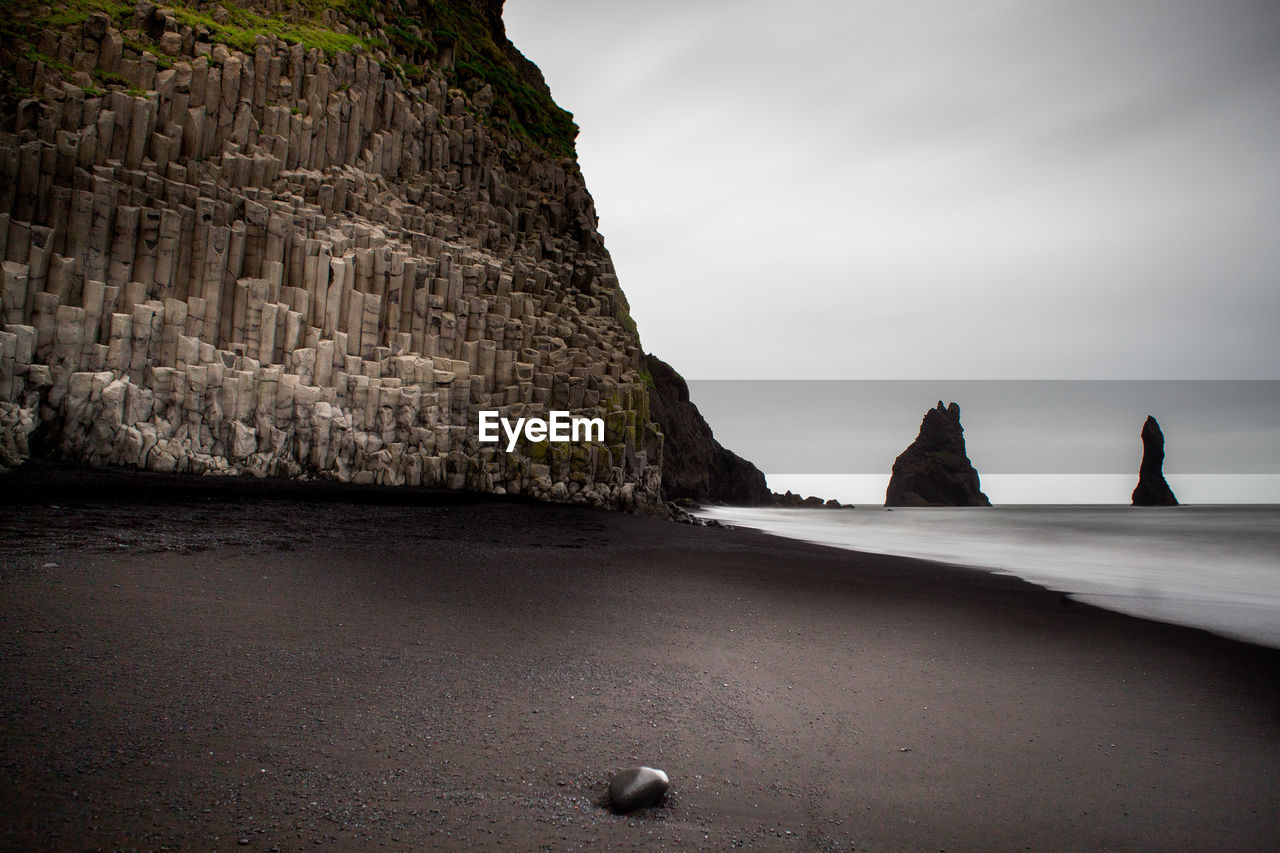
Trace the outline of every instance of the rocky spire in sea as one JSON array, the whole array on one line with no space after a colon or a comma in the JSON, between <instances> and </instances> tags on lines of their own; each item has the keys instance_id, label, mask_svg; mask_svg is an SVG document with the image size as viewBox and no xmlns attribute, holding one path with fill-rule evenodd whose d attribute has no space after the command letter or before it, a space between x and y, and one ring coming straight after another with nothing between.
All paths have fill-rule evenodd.
<instances>
[{"instance_id":1,"label":"rocky spire in sea","mask_svg":"<svg viewBox=\"0 0 1280 853\"><path fill-rule=\"evenodd\" d=\"M1140 469L1139 481L1131 497L1133 506L1177 506L1178 502L1163 474L1162 469L1164 458L1164 435L1156 419L1149 415L1144 423L1141 433L1143 444L1143 456Z\"/></svg>"},{"instance_id":2,"label":"rocky spire in sea","mask_svg":"<svg viewBox=\"0 0 1280 853\"><path fill-rule=\"evenodd\" d=\"M886 497L885 506L990 506L990 500L981 492L978 474L967 457L958 403L953 402L946 406L939 400L937 407L926 412L917 438L895 461Z\"/></svg>"}]
</instances>

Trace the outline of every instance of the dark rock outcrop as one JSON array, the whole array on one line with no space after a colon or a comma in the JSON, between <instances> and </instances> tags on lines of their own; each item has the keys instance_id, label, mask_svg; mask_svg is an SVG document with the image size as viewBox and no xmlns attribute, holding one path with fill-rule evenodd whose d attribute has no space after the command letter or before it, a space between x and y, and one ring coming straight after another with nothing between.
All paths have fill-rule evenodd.
<instances>
[{"instance_id":1,"label":"dark rock outcrop","mask_svg":"<svg viewBox=\"0 0 1280 853\"><path fill-rule=\"evenodd\" d=\"M940 400L937 407L925 413L917 439L895 460L892 476L887 490L885 506L925 507L930 506L990 506L990 500L980 490L979 476L967 457L959 407L954 401L947 407Z\"/></svg>"},{"instance_id":2,"label":"dark rock outcrop","mask_svg":"<svg viewBox=\"0 0 1280 853\"><path fill-rule=\"evenodd\" d=\"M1131 497L1133 506L1177 506L1178 502L1163 474L1162 469L1164 458L1164 438L1161 428L1154 417L1148 415L1142 429L1143 456L1140 468L1139 481Z\"/></svg>"},{"instance_id":3,"label":"dark rock outcrop","mask_svg":"<svg viewBox=\"0 0 1280 853\"><path fill-rule=\"evenodd\" d=\"M763 473L754 465L723 447L714 437L710 427L690 398L687 383L674 369L653 355L645 354L645 365L654 381L650 393L650 417L664 433L662 476L662 495L667 500L714 501L737 505L760 505L769 503L771 496Z\"/></svg>"},{"instance_id":4,"label":"dark rock outcrop","mask_svg":"<svg viewBox=\"0 0 1280 853\"><path fill-rule=\"evenodd\" d=\"M776 507L790 508L854 509L853 504L845 504L835 499L824 499L814 496L803 496L792 492L789 490L784 493L774 493L770 495L769 505Z\"/></svg>"}]
</instances>

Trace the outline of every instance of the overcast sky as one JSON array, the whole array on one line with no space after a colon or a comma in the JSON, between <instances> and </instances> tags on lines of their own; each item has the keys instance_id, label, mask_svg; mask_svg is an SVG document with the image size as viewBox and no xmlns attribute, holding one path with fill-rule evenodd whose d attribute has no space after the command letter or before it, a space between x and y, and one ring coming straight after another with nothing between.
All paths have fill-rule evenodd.
<instances>
[{"instance_id":1,"label":"overcast sky","mask_svg":"<svg viewBox=\"0 0 1280 853\"><path fill-rule=\"evenodd\" d=\"M692 380L759 379L1280 379L1280 0L880 0L679 0L507 0L505 18L512 41L543 70L555 96L582 126L577 150L644 346ZM761 464L777 491L791 486L859 502L881 501L892 458L913 439L921 415L949 390L924 383L877 398L874 422L749 383L734 389L694 382L694 398L726 446ZM966 438L993 501L1125 501L1132 484L1123 465L1137 466L1137 434L1151 402L1121 395L1076 425L993 403L962 386ZM1173 461L1245 425L1249 439L1222 442L1227 457L1172 479L1199 501L1280 500L1280 476L1272 473L1280 441L1274 410L1228 405L1208 394L1200 406L1158 406ZM1083 448L1078 476L1006 462L1074 443ZM847 484L809 478L823 466L778 454L784 444L818 454ZM1238 472L1267 457L1246 489ZM744 410L741 388L761 390ZM840 447L860 448L861 456L838 457Z\"/></svg>"},{"instance_id":2,"label":"overcast sky","mask_svg":"<svg viewBox=\"0 0 1280 853\"><path fill-rule=\"evenodd\" d=\"M505 18L512 41L543 70L559 103L581 124L578 154L644 345L690 378L985 378L1280 378L1280 2L1148 0L932 0L928 2L777 0L507 0Z\"/></svg>"}]
</instances>

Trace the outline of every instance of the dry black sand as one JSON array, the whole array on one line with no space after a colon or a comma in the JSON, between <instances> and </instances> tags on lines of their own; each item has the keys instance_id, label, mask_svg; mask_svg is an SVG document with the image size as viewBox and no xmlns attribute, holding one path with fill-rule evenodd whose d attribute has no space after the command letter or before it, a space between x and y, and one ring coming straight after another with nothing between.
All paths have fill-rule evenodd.
<instances>
[{"instance_id":1,"label":"dry black sand","mask_svg":"<svg viewBox=\"0 0 1280 853\"><path fill-rule=\"evenodd\" d=\"M1269 850L1280 836L1280 652L1085 607L1017 580L949 566L807 546L746 531L707 529L574 508L325 488L315 492L242 483L173 488L167 480L37 467L0 481L0 845L9 850L176 849L626 849ZM619 818L599 807L609 773L638 762L668 771L675 792L666 808Z\"/></svg>"}]
</instances>

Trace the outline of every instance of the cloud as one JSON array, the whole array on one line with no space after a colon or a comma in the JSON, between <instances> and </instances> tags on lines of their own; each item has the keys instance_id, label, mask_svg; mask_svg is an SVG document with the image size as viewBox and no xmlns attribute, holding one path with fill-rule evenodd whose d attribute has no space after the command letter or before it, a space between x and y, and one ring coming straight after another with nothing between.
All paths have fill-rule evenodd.
<instances>
[{"instance_id":1,"label":"cloud","mask_svg":"<svg viewBox=\"0 0 1280 853\"><path fill-rule=\"evenodd\" d=\"M1270 2L1173 0L879 3L820 0L626 4L589 0L509 0L505 14L511 37L545 72L555 94L584 127L578 148L604 231L646 345L692 377L1273 377L1280 355L1271 317L1280 316L1280 248L1272 235L1280 214L1280 97L1280 5Z\"/></svg>"}]
</instances>

